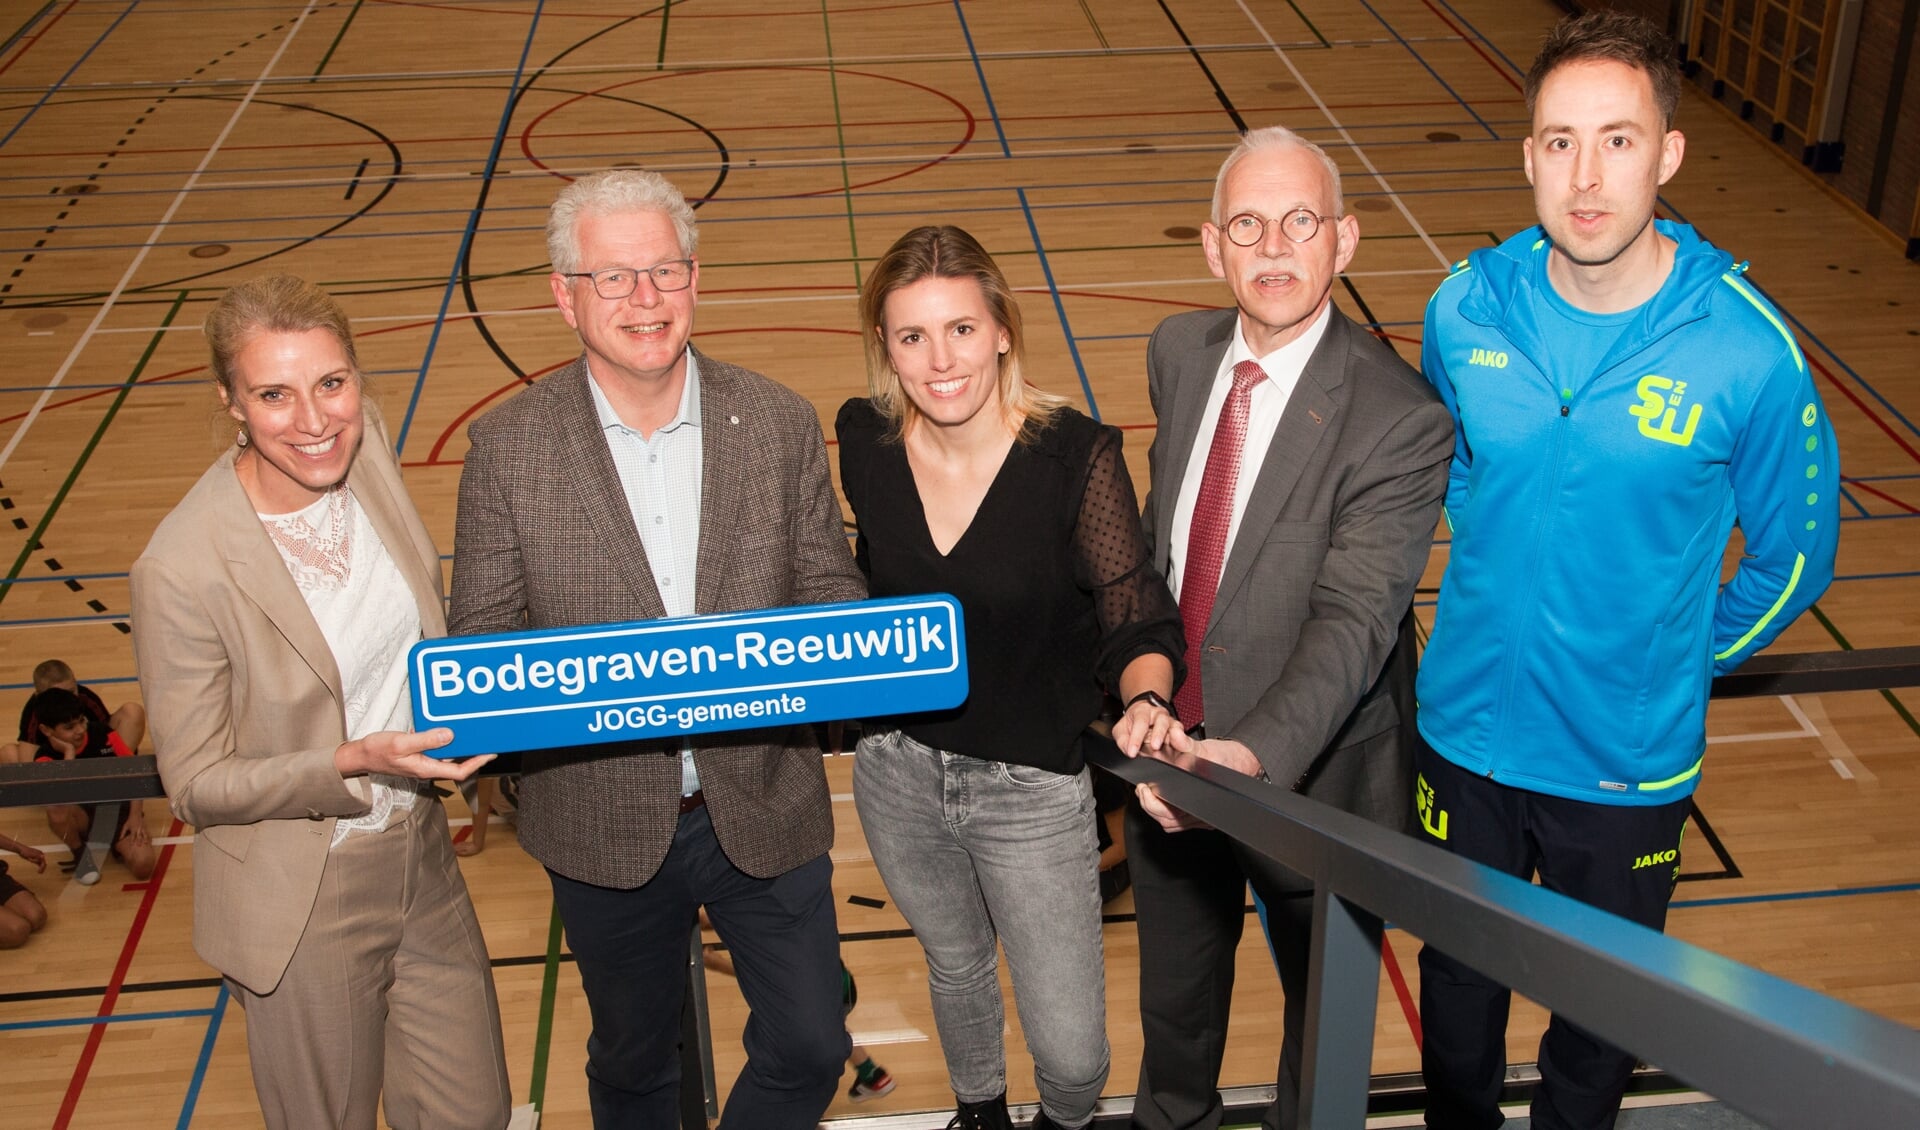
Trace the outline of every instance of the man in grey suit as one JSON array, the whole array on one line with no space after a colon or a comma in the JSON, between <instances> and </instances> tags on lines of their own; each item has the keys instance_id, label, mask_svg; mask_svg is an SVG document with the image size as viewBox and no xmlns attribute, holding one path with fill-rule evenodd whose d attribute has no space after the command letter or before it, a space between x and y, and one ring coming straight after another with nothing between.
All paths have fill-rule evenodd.
<instances>
[{"instance_id":1,"label":"man in grey suit","mask_svg":"<svg viewBox=\"0 0 1920 1130\"><path fill-rule=\"evenodd\" d=\"M689 347L699 274L693 213L676 188L657 174L619 170L578 180L556 198L547 227L554 299L584 345L584 356L474 422L460 489L449 627L457 635L861 599L866 593L845 539L816 411L793 391ZM652 1128L678 1125L679 1026L690 932L702 905L733 957L751 1014L743 1036L748 1057L725 1108L728 1126L810 1130L830 1102L849 1045L841 1014L837 932L831 887L832 808L818 750L804 726L527 753L520 793L519 842L547 868L593 1017L586 1076L596 1128Z\"/></svg>"},{"instance_id":2,"label":"man in grey suit","mask_svg":"<svg viewBox=\"0 0 1920 1130\"><path fill-rule=\"evenodd\" d=\"M1173 584L1186 626L1189 675L1175 702L1191 735L1176 739L1175 754L1212 761L1394 827L1403 827L1410 808L1413 636L1410 603L1438 519L1452 442L1451 420L1416 370L1330 305L1331 287L1358 247L1358 220L1341 214L1338 168L1319 148L1278 127L1248 133L1222 164L1203 241L1209 267L1234 291L1235 309L1178 314L1158 326L1148 350L1150 393L1160 426L1150 451L1151 487L1143 518L1158 566ZM1248 880L1265 905L1286 1002L1276 1101L1263 1125L1291 1129L1297 1122L1311 903L1308 880L1200 826L1144 785L1126 826L1138 914L1144 1047L1133 1125L1151 1130L1219 1126L1223 1112L1217 1089Z\"/></svg>"}]
</instances>

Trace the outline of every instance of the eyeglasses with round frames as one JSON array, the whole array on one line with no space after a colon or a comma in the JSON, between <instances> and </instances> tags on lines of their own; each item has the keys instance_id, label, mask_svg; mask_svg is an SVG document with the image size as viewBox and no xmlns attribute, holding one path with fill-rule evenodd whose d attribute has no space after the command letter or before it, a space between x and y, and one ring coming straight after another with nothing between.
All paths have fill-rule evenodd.
<instances>
[{"instance_id":1,"label":"eyeglasses with round frames","mask_svg":"<svg viewBox=\"0 0 1920 1130\"><path fill-rule=\"evenodd\" d=\"M617 267L594 272L563 273L563 277L570 279L590 278L599 297L610 300L625 299L634 293L642 276L649 278L655 289L663 293L677 292L688 288L692 281L694 260L689 259L667 260L648 268Z\"/></svg>"},{"instance_id":2,"label":"eyeglasses with round frames","mask_svg":"<svg viewBox=\"0 0 1920 1130\"><path fill-rule=\"evenodd\" d=\"M1228 239L1236 245L1246 247L1255 245L1263 239L1268 223L1279 223L1282 234L1292 243L1303 244L1312 240L1323 223L1336 217L1318 215L1305 206L1290 211L1276 219L1269 219L1252 212L1242 212L1230 217L1222 228Z\"/></svg>"}]
</instances>

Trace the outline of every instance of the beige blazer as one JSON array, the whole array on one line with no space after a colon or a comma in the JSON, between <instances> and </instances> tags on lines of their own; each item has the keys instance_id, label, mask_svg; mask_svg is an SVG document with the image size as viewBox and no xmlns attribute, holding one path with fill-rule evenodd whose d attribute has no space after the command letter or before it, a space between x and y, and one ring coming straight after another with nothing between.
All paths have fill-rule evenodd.
<instances>
[{"instance_id":1,"label":"beige blazer","mask_svg":"<svg viewBox=\"0 0 1920 1130\"><path fill-rule=\"evenodd\" d=\"M131 571L133 643L161 777L175 815L198 828L194 864L194 944L207 963L255 993L271 993L284 972L312 910L337 817L359 815L369 805L333 768L334 751L346 738L342 682L329 646L234 473L235 447L221 456L163 521ZM393 450L377 411L369 403L364 441L349 476L350 487L416 597L425 636L445 634L438 554L404 488Z\"/></svg>"}]
</instances>

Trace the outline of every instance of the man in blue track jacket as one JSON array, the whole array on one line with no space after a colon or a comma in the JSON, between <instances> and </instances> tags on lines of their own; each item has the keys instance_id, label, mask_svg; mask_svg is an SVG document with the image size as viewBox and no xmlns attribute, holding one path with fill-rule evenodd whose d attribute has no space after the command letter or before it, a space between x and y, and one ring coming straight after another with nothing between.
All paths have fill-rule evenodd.
<instances>
[{"instance_id":1,"label":"man in blue track jacket","mask_svg":"<svg viewBox=\"0 0 1920 1130\"><path fill-rule=\"evenodd\" d=\"M1418 833L1450 850L1661 930L1676 877L1678 842L1703 760L1709 682L1765 646L1830 583L1838 532L1838 460L1832 429L1792 333L1729 257L1684 225L1652 220L1657 191L1680 167L1685 139L1670 127L1681 84L1672 43L1639 17L1605 11L1565 21L1551 33L1525 84L1533 125L1522 150L1541 225L1467 259L1440 285L1427 310L1422 365L1458 425L1446 507L1453 538L1431 640L1419 674ZM1509 990L1429 947L1420 954L1428 1128L1486 1130L1499 1126ZM1556 1016L1540 1044L1534 1130L1612 1127L1634 1057ZM1745 546L1733 578L1720 585L1723 556L1737 519Z\"/></svg>"}]
</instances>

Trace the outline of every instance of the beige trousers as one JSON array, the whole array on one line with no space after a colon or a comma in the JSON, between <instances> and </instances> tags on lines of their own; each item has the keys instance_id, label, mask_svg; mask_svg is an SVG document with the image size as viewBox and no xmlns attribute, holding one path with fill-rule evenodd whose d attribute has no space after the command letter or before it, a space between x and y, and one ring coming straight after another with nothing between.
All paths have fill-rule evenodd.
<instances>
[{"instance_id":1,"label":"beige trousers","mask_svg":"<svg viewBox=\"0 0 1920 1130\"><path fill-rule=\"evenodd\" d=\"M312 915L284 976L272 993L258 995L229 980L228 987L244 1008L253 1078L265 1119L270 1130L373 1130L383 1089L386 1120L394 1130L501 1130L508 1124L510 1100L496 995L484 942L452 850L443 806L430 794L418 799L408 817L380 832L352 834L329 854Z\"/></svg>"}]
</instances>

